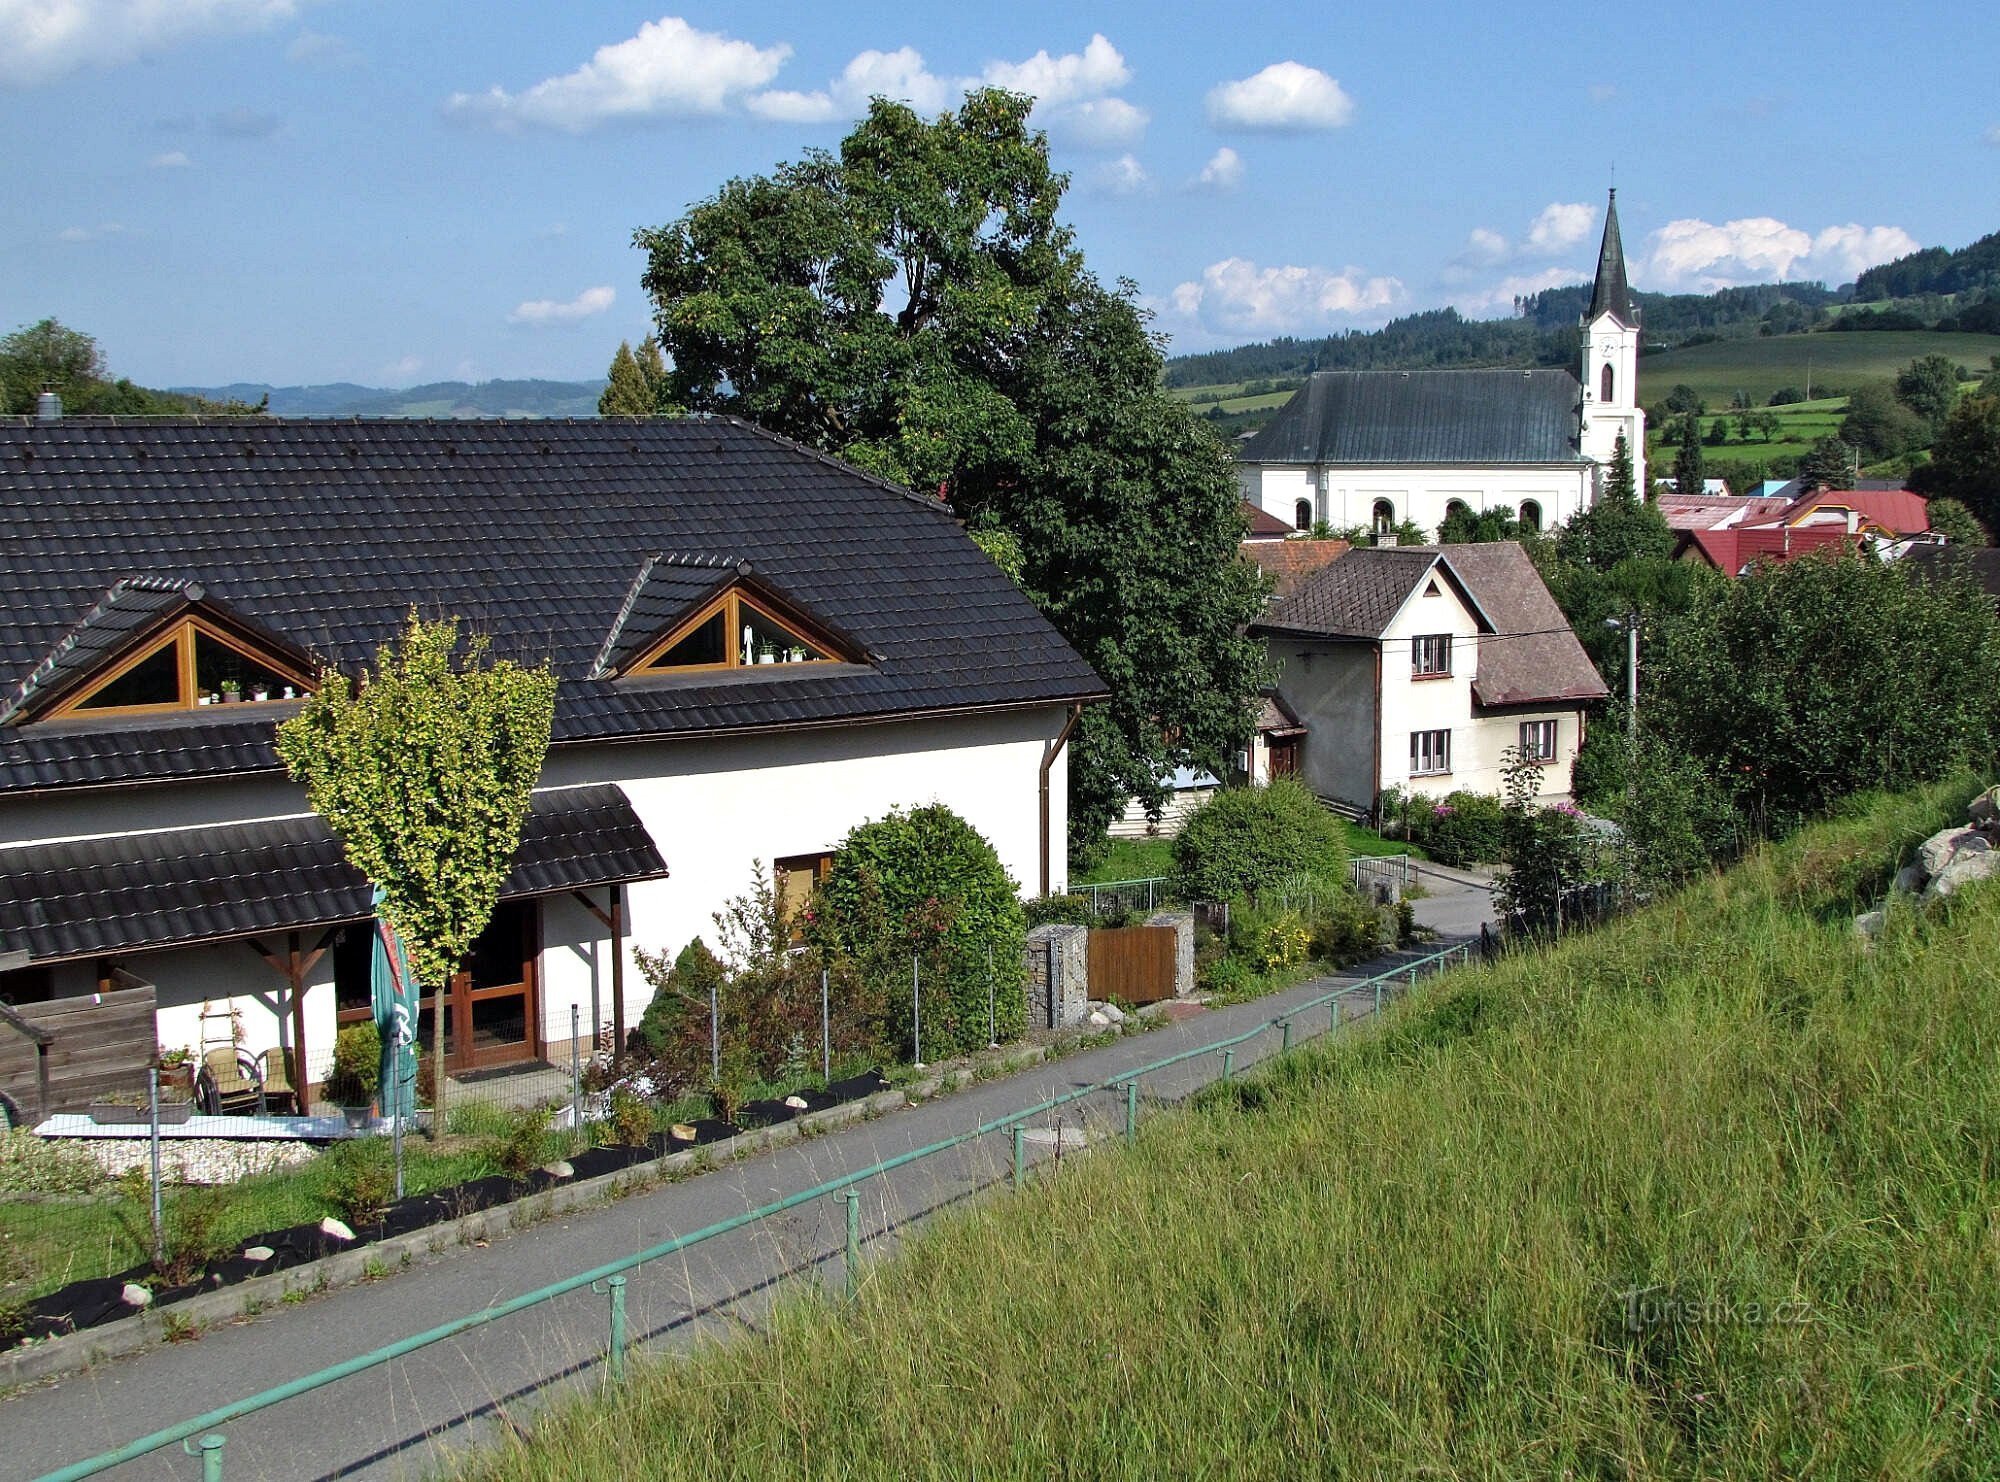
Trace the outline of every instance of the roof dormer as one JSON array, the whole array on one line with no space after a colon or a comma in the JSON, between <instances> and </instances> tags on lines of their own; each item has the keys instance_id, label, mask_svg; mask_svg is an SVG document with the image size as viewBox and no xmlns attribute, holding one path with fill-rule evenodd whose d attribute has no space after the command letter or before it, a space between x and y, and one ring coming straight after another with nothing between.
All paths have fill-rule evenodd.
<instances>
[{"instance_id":1,"label":"roof dormer","mask_svg":"<svg viewBox=\"0 0 2000 1482\"><path fill-rule=\"evenodd\" d=\"M729 557L660 553L643 563L594 667L595 678L618 678L728 670L773 665L805 665L867 662L860 648L755 572L749 562Z\"/></svg>"}]
</instances>

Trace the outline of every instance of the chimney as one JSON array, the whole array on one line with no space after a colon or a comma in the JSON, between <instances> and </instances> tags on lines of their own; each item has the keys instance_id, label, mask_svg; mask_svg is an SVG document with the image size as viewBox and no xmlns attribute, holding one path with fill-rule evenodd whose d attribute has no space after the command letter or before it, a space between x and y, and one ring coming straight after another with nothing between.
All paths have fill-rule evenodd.
<instances>
[{"instance_id":1,"label":"chimney","mask_svg":"<svg viewBox=\"0 0 2000 1482\"><path fill-rule=\"evenodd\" d=\"M62 405L59 397L52 387L45 387L38 396L36 411L37 420L47 422L60 420L62 413Z\"/></svg>"}]
</instances>

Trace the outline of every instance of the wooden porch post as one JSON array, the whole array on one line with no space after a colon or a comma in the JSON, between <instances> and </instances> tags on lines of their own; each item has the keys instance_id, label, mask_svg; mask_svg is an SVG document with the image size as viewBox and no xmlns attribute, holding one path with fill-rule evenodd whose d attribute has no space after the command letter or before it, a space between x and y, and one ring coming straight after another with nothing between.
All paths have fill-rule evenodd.
<instances>
[{"instance_id":1,"label":"wooden porch post","mask_svg":"<svg viewBox=\"0 0 2000 1482\"><path fill-rule=\"evenodd\" d=\"M288 933L285 971L291 1003L293 1071L294 1085L298 1098L298 1115L310 1115L311 1087L306 1051L305 1010L303 1000L303 980L306 970L302 957L300 932L294 930Z\"/></svg>"},{"instance_id":2,"label":"wooden porch post","mask_svg":"<svg viewBox=\"0 0 2000 1482\"><path fill-rule=\"evenodd\" d=\"M622 884L614 883L610 886L610 909L612 1001L614 1040L612 1054L614 1061L623 1055L625 1042L624 973L623 969L624 893Z\"/></svg>"}]
</instances>

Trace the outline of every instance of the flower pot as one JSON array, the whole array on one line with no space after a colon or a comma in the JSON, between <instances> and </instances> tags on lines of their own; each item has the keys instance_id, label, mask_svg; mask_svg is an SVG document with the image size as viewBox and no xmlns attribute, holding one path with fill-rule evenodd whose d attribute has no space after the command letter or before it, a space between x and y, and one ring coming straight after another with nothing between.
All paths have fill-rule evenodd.
<instances>
[{"instance_id":1,"label":"flower pot","mask_svg":"<svg viewBox=\"0 0 2000 1482\"><path fill-rule=\"evenodd\" d=\"M257 702L264 702L269 700L270 694L268 687L264 686L258 686L251 689L250 700Z\"/></svg>"},{"instance_id":2,"label":"flower pot","mask_svg":"<svg viewBox=\"0 0 2000 1482\"><path fill-rule=\"evenodd\" d=\"M340 1108L348 1130L358 1133L370 1130L374 1120L373 1109L372 1105L346 1106Z\"/></svg>"}]
</instances>

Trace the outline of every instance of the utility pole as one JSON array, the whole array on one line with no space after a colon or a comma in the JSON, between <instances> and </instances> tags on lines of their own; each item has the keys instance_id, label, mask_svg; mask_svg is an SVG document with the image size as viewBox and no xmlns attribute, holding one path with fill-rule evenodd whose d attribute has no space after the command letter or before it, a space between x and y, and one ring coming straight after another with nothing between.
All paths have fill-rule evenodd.
<instances>
[{"instance_id":1,"label":"utility pole","mask_svg":"<svg viewBox=\"0 0 2000 1482\"><path fill-rule=\"evenodd\" d=\"M1631 612L1621 618L1605 618L1605 626L1617 629L1624 629L1627 638L1628 658L1626 681L1628 714L1627 719L1628 746L1636 746L1638 727L1637 717L1640 619L1638 612Z\"/></svg>"}]
</instances>

